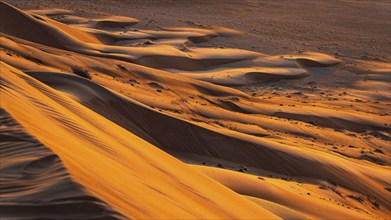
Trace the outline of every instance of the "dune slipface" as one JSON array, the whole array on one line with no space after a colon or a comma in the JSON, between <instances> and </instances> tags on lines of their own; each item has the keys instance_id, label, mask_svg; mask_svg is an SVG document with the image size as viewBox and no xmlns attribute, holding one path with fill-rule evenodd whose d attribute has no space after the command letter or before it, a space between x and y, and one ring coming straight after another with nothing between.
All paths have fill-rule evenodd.
<instances>
[{"instance_id":1,"label":"dune slipface","mask_svg":"<svg viewBox=\"0 0 391 220\"><path fill-rule=\"evenodd\" d=\"M143 20L130 17L69 10L58 7L46 9L22 10L10 4L0 1L1 109L0 217L6 219L388 219L391 214L391 166L390 64L381 60L370 60L312 52L272 55L240 49L215 46L217 40L234 37L239 39L244 33L228 28L186 21L186 27L167 26L158 28L142 26Z\"/></svg>"}]
</instances>

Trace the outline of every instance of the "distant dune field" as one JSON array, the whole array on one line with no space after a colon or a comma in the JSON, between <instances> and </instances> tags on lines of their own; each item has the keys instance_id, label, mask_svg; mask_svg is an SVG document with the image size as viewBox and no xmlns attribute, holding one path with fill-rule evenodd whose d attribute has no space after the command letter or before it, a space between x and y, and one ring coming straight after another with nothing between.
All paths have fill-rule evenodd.
<instances>
[{"instance_id":1,"label":"distant dune field","mask_svg":"<svg viewBox=\"0 0 391 220\"><path fill-rule=\"evenodd\" d=\"M315 11L298 13L298 6L291 3L271 3L267 1L215 1L176 1L177 6L171 1L51 1L0 1L1 106L0 111L1 133L0 156L0 219L290 219L391 219L391 85L390 42L387 36L387 15L391 16L391 4L386 1L341 1L335 5L318 1L296 1L308 8L325 8L315 21L310 19ZM371 19L356 23L350 20L366 9L373 14ZM270 15L261 20L258 13L269 8ZM330 17L334 11L341 24ZM340 13L352 5L346 16ZM210 17L201 18L206 9ZM370 43L361 42L366 37Z\"/></svg>"}]
</instances>

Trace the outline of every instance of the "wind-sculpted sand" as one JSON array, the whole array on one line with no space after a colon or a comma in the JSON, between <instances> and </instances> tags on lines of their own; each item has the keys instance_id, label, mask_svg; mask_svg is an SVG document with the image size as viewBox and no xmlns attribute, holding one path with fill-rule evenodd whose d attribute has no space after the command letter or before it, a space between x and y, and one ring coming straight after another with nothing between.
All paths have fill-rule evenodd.
<instances>
[{"instance_id":1,"label":"wind-sculpted sand","mask_svg":"<svg viewBox=\"0 0 391 220\"><path fill-rule=\"evenodd\" d=\"M142 29L133 27L142 19L119 16L96 16L65 9L37 9L24 11L4 2L0 2L1 10L1 116L0 217L6 219L386 219L391 215L391 166L390 64L379 60L364 60L356 57L336 56L315 52L272 55L241 49L209 46L204 43L220 38L239 38L245 33L225 27L196 25Z\"/></svg>"}]
</instances>

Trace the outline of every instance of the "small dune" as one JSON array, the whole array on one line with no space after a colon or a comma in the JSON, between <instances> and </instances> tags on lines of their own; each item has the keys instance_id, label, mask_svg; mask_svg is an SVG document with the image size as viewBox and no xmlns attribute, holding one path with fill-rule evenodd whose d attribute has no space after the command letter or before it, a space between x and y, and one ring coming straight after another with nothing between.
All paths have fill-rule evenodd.
<instances>
[{"instance_id":1,"label":"small dune","mask_svg":"<svg viewBox=\"0 0 391 220\"><path fill-rule=\"evenodd\" d=\"M223 85L240 86L252 84L257 83L261 83L274 82L286 79L297 79L308 76L307 71L302 69L296 68L274 68L266 67L262 68L256 67L251 68L221 68L204 71L182 72L178 72L176 73L187 77Z\"/></svg>"},{"instance_id":2,"label":"small dune","mask_svg":"<svg viewBox=\"0 0 391 220\"><path fill-rule=\"evenodd\" d=\"M95 25L96 28L100 29L119 28L125 28L133 25L138 23L140 21L138 20L133 18L117 16L113 16L111 17L104 18L98 19L94 19L93 22L96 22Z\"/></svg>"}]
</instances>

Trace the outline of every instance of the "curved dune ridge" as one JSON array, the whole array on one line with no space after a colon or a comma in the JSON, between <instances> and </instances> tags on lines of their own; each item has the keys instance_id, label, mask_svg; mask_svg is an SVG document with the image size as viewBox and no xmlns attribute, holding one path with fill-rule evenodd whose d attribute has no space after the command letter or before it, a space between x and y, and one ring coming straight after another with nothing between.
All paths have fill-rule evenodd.
<instances>
[{"instance_id":1,"label":"curved dune ridge","mask_svg":"<svg viewBox=\"0 0 391 220\"><path fill-rule=\"evenodd\" d=\"M185 27L163 27L159 29L141 29L136 24L141 20L120 16L97 17L64 9L52 9L23 11L7 3L0 2L2 24L0 28L1 82L1 116L0 217L7 219L360 219L387 219L391 214L391 128L389 82L390 64L311 52L296 54L268 55L234 48L210 47L206 42L223 37L238 37L244 33L229 28L201 25Z\"/></svg>"}]
</instances>

